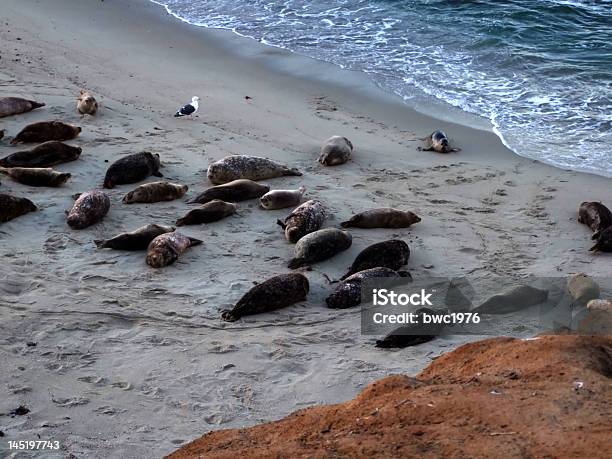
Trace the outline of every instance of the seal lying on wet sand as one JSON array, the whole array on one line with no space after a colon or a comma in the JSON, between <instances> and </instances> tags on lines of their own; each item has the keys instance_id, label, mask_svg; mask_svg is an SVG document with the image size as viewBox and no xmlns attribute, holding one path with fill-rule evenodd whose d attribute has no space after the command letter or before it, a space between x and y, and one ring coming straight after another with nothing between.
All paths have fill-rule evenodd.
<instances>
[{"instance_id":1,"label":"seal lying on wet sand","mask_svg":"<svg viewBox=\"0 0 612 459\"><path fill-rule=\"evenodd\" d=\"M80 114L84 115L86 114L91 115L95 115L98 109L98 104L94 96L89 92L82 89L78 98L77 105L77 110Z\"/></svg>"},{"instance_id":2,"label":"seal lying on wet sand","mask_svg":"<svg viewBox=\"0 0 612 459\"><path fill-rule=\"evenodd\" d=\"M201 244L203 241L182 234L175 231L162 234L152 240L147 249L146 263L150 266L155 268L159 268L167 266L176 262L181 254L182 254L190 247Z\"/></svg>"},{"instance_id":3,"label":"seal lying on wet sand","mask_svg":"<svg viewBox=\"0 0 612 459\"><path fill-rule=\"evenodd\" d=\"M186 185L162 181L143 184L139 186L125 195L121 202L128 204L137 203L153 203L165 201L171 201L183 197L188 190L188 186Z\"/></svg>"},{"instance_id":4,"label":"seal lying on wet sand","mask_svg":"<svg viewBox=\"0 0 612 459\"><path fill-rule=\"evenodd\" d=\"M308 280L303 274L296 273L275 276L259 284L252 288L239 300L231 311L227 310L222 312L222 319L226 321L235 321L244 316L273 311L296 303L305 300L309 291L309 284Z\"/></svg>"},{"instance_id":5,"label":"seal lying on wet sand","mask_svg":"<svg viewBox=\"0 0 612 459\"><path fill-rule=\"evenodd\" d=\"M204 204L215 199L222 200L228 202L237 202L261 197L270 190L269 186L258 183L248 179L239 179L227 183L209 188L199 195L186 203L190 204L197 203Z\"/></svg>"},{"instance_id":6,"label":"seal lying on wet sand","mask_svg":"<svg viewBox=\"0 0 612 459\"><path fill-rule=\"evenodd\" d=\"M292 243L296 243L300 239L307 234L319 230L325 220L326 214L325 209L322 203L316 200L309 200L292 211L284 220L277 220L277 224L283 228L287 240Z\"/></svg>"},{"instance_id":7,"label":"seal lying on wet sand","mask_svg":"<svg viewBox=\"0 0 612 459\"><path fill-rule=\"evenodd\" d=\"M326 228L308 234L301 238L296 244L294 252L294 257L287 266L291 269L296 269L302 266L316 263L330 258L340 252L348 249L352 243L352 236L347 231L343 231L335 228Z\"/></svg>"},{"instance_id":8,"label":"seal lying on wet sand","mask_svg":"<svg viewBox=\"0 0 612 459\"><path fill-rule=\"evenodd\" d=\"M67 162L73 161L79 158L83 148L73 146L57 141L48 141L37 146L30 150L17 152L0 159L0 166L5 167L45 168Z\"/></svg>"},{"instance_id":9,"label":"seal lying on wet sand","mask_svg":"<svg viewBox=\"0 0 612 459\"><path fill-rule=\"evenodd\" d=\"M360 252L346 274L339 280L344 280L353 274L364 270L379 267L385 267L393 270L397 270L401 267L407 264L410 254L410 250L408 244L401 240L394 239L374 244Z\"/></svg>"},{"instance_id":10,"label":"seal lying on wet sand","mask_svg":"<svg viewBox=\"0 0 612 459\"><path fill-rule=\"evenodd\" d=\"M293 169L266 158L244 155L231 155L211 164L208 169L207 175L210 181L214 184L222 184L239 179L248 179L256 181L284 176L300 176L303 174L296 169Z\"/></svg>"},{"instance_id":11,"label":"seal lying on wet sand","mask_svg":"<svg viewBox=\"0 0 612 459\"><path fill-rule=\"evenodd\" d=\"M153 239L162 234L163 234L175 231L175 227L153 224L149 224L130 232L120 234L108 240L94 240L94 242L98 248L103 249L105 248L117 250L136 251L146 250Z\"/></svg>"},{"instance_id":12,"label":"seal lying on wet sand","mask_svg":"<svg viewBox=\"0 0 612 459\"><path fill-rule=\"evenodd\" d=\"M0 99L0 118L17 114L28 112L37 108L45 106L45 103L38 102L21 98L15 97L4 97Z\"/></svg>"},{"instance_id":13,"label":"seal lying on wet sand","mask_svg":"<svg viewBox=\"0 0 612 459\"><path fill-rule=\"evenodd\" d=\"M596 244L590 248L590 251L597 252L601 251L602 252L612 252L612 225L602 231L600 231L598 235L596 240Z\"/></svg>"},{"instance_id":14,"label":"seal lying on wet sand","mask_svg":"<svg viewBox=\"0 0 612 459\"><path fill-rule=\"evenodd\" d=\"M190 211L183 217L178 219L175 224L178 226L191 225L215 222L235 213L238 207L238 205L234 203L230 203L219 200L214 200L205 204L201 207Z\"/></svg>"},{"instance_id":15,"label":"seal lying on wet sand","mask_svg":"<svg viewBox=\"0 0 612 459\"><path fill-rule=\"evenodd\" d=\"M451 148L449 142L447 135L441 130L435 130L431 135L424 139L426 143L426 147L418 147L419 150L424 151L435 151L441 153L457 152L461 150L458 148Z\"/></svg>"},{"instance_id":16,"label":"seal lying on wet sand","mask_svg":"<svg viewBox=\"0 0 612 459\"><path fill-rule=\"evenodd\" d=\"M10 168L6 168L0 167L0 173L6 174L16 181L25 185L40 187L58 187L63 185L71 177L70 173L57 172L50 168L24 168L20 167Z\"/></svg>"},{"instance_id":17,"label":"seal lying on wet sand","mask_svg":"<svg viewBox=\"0 0 612 459\"><path fill-rule=\"evenodd\" d=\"M305 186L301 186L296 190L273 190L268 192L261 197L260 200L261 207L267 210L272 210L285 208L299 205L306 190Z\"/></svg>"},{"instance_id":18,"label":"seal lying on wet sand","mask_svg":"<svg viewBox=\"0 0 612 459\"><path fill-rule=\"evenodd\" d=\"M67 214L67 222L70 227L78 230L86 228L100 221L108 213L111 204L108 195L101 191L93 190L79 195L72 208Z\"/></svg>"},{"instance_id":19,"label":"seal lying on wet sand","mask_svg":"<svg viewBox=\"0 0 612 459\"><path fill-rule=\"evenodd\" d=\"M155 154L148 152L142 152L128 155L116 161L108 168L104 181L104 188L112 188L118 184L129 184L138 182L143 180L150 176L163 177L159 170L161 166L159 154Z\"/></svg>"},{"instance_id":20,"label":"seal lying on wet sand","mask_svg":"<svg viewBox=\"0 0 612 459\"><path fill-rule=\"evenodd\" d=\"M376 347L381 348L403 348L425 343L434 339L439 335L445 326L440 320L440 323L415 323L399 327L380 340L376 340ZM431 317L439 317L444 315L444 311L438 311L427 308L421 308L415 311L415 314L420 317L420 322L423 321L422 317L426 314Z\"/></svg>"},{"instance_id":21,"label":"seal lying on wet sand","mask_svg":"<svg viewBox=\"0 0 612 459\"><path fill-rule=\"evenodd\" d=\"M592 237L594 240L598 238L600 232L609 227L612 226L612 213L606 206L599 202L581 202L578 213L578 222L587 225L594 233Z\"/></svg>"},{"instance_id":22,"label":"seal lying on wet sand","mask_svg":"<svg viewBox=\"0 0 612 459\"><path fill-rule=\"evenodd\" d=\"M318 160L322 165L329 166L333 166L346 163L350 159L353 148L353 144L346 137L338 136L331 136L324 144L321 150Z\"/></svg>"},{"instance_id":23,"label":"seal lying on wet sand","mask_svg":"<svg viewBox=\"0 0 612 459\"><path fill-rule=\"evenodd\" d=\"M58 121L43 121L30 124L24 128L11 140L10 144L25 143L44 142L53 140L58 141L70 140L79 135L83 128Z\"/></svg>"},{"instance_id":24,"label":"seal lying on wet sand","mask_svg":"<svg viewBox=\"0 0 612 459\"><path fill-rule=\"evenodd\" d=\"M37 209L33 202L28 199L5 194L0 194L0 223L7 222L25 214L36 211Z\"/></svg>"},{"instance_id":25,"label":"seal lying on wet sand","mask_svg":"<svg viewBox=\"0 0 612 459\"><path fill-rule=\"evenodd\" d=\"M403 211L392 208L380 208L363 212L355 215L347 221L341 223L341 227L374 228L406 228L421 221L421 218L412 212L408 211Z\"/></svg>"}]
</instances>

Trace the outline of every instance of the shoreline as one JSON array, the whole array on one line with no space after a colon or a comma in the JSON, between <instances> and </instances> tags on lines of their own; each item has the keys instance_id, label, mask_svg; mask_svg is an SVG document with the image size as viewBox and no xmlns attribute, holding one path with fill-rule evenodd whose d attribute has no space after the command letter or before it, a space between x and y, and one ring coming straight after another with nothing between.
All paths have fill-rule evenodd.
<instances>
[{"instance_id":1,"label":"shoreline","mask_svg":"<svg viewBox=\"0 0 612 459\"><path fill-rule=\"evenodd\" d=\"M422 115L355 75L330 75L329 64L312 60L302 76L270 71L266 64L281 52L261 45L251 48L221 32L184 25L148 1L85 0L6 0L3 10L7 26L0 31L3 93L43 100L47 107L0 120L6 133L0 144L0 158L17 151L8 141L26 123L55 118L84 127L82 134L70 143L84 148L80 160L56 168L74 175L63 189L32 189L1 176L0 192L29 197L40 210L0 226L0 331L0 352L7 366L0 383L10 391L0 405L1 414L25 404L31 411L26 417L0 417L4 440L40 438L61 440L63 453L89 457L148 457L165 455L208 430L240 427L282 418L298 408L350 400L371 382L392 374L416 374L438 356L478 337L450 336L404 350L384 352L373 347L373 338L359 334L359 310L333 311L324 306L330 287L325 278L340 276L363 248L386 239L403 238L412 248L407 268L413 276L498 275L519 279L530 274L564 277L582 270L595 277L609 274L610 256L589 254L590 232L575 221L579 202L608 198L609 178L558 169L511 153L495 134ZM325 226L330 228L368 208L392 206L416 212L423 220L407 230L354 230L352 248L304 272L312 285L307 302L230 324L221 322L219 311L234 303L256 282L284 272L293 252L275 223L289 211L262 211L255 201L245 201L237 215L213 224L186 228L185 234L204 240L203 245L189 250L177 264L161 270L148 269L141 253L128 254L96 249L94 242L149 223L170 224L192 208L180 200L149 205L121 205L121 197L137 185L110 189L111 211L102 222L82 231L70 231L62 211L72 206L72 194L100 187L108 165L125 154L146 150L160 153L165 179L189 185L188 199L210 186L205 173L209 163L231 154L265 156L300 169L305 175L263 181L277 190L307 186L306 198L323 200L331 212ZM323 169L316 161L321 143L333 134L347 135L356 146L351 163ZM437 128L445 129L462 152L446 155L417 151L421 138ZM91 90L102 104L99 116L82 118L74 110L80 88ZM200 111L194 120L176 119L171 115L194 95L200 95ZM285 70L304 67L303 56L286 56ZM530 335L509 322L499 334ZM350 77L360 82L347 88L335 79ZM306 78L310 74L324 75L323 83ZM240 47L238 55L227 52L227 46Z\"/></svg>"}]
</instances>

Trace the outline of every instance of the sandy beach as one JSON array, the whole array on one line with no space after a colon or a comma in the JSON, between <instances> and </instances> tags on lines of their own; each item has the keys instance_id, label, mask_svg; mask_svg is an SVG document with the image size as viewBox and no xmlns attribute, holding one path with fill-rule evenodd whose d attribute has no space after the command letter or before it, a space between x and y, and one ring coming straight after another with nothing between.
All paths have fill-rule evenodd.
<instances>
[{"instance_id":1,"label":"sandy beach","mask_svg":"<svg viewBox=\"0 0 612 459\"><path fill-rule=\"evenodd\" d=\"M610 179L551 167L519 156L506 148L495 134L463 117L453 124L412 110L393 96L380 91L363 76L224 32L183 24L149 1L89 0L3 0L0 34L0 84L2 95L42 100L47 106L25 114L0 119L6 137L0 141L0 158L24 148L9 146L9 139L30 122L57 119L82 126L82 134L68 143L84 148L80 160L55 167L73 176L62 188L30 188L0 175L0 192L31 198L40 210L0 225L0 355L2 360L0 416L0 452L11 457L160 457L208 431L249 426L281 418L300 408L349 400L375 380L394 374L416 375L436 357L478 337L452 336L396 352L375 349L372 336L361 336L359 309L327 310L324 300L331 288L326 277L339 278L362 248L384 239L401 238L411 246L408 269L414 276L496 275L519 279L527 274L563 278L578 272L604 277L610 275L610 256L590 254L590 230L575 220L581 201L610 201ZM136 186L122 185L108 191L113 204L105 220L83 231L70 230L64 217L75 193L100 188L108 165L125 154L147 150L160 154L165 179L189 185L187 199L211 186L205 174L209 163L233 154L264 156L300 169L304 175L263 181L277 190L307 186L306 198L324 201L330 214L324 226L331 227L366 209L387 206L415 211L423 220L409 229L354 230L352 248L304 272L312 286L306 303L228 324L220 320L220 311L232 306L254 283L285 271L294 251L275 222L291 210L263 211L256 200L241 203L237 214L213 224L183 228L185 234L204 240L167 269L153 270L144 263L144 254L98 250L94 242L149 223L171 224L191 208L182 200L153 204L122 205L121 198ZM322 141L334 134L349 137L355 146L351 163L327 169L316 162ZM446 155L417 150L424 135L443 128L462 151ZM9 453L5 440L57 439L63 448L58 452ZM80 88L93 91L102 105L97 117L81 117L74 108ZM174 111L194 95L200 96L200 110L193 120L173 118ZM28 416L5 415L21 404L29 408ZM504 334L530 335L510 325Z\"/></svg>"}]
</instances>

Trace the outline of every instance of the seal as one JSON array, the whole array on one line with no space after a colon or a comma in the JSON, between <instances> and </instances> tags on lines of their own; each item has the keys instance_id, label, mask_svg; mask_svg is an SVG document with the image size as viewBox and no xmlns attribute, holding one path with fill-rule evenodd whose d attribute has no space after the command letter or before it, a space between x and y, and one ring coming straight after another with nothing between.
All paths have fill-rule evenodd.
<instances>
[{"instance_id":1,"label":"seal","mask_svg":"<svg viewBox=\"0 0 612 459\"><path fill-rule=\"evenodd\" d=\"M26 168L20 167L8 168L0 167L0 172L7 175L16 181L25 185L40 187L59 187L65 184L72 175L69 173L63 173L55 171L51 168Z\"/></svg>"},{"instance_id":2,"label":"seal","mask_svg":"<svg viewBox=\"0 0 612 459\"><path fill-rule=\"evenodd\" d=\"M190 247L201 244L203 241L182 234L175 231L162 234L153 239L150 243L147 249L146 263L150 266L155 268L159 268L167 266L176 262L181 254L182 254Z\"/></svg>"},{"instance_id":3,"label":"seal","mask_svg":"<svg viewBox=\"0 0 612 459\"><path fill-rule=\"evenodd\" d=\"M256 181L284 176L302 176L301 172L271 160L262 157L243 155L233 155L225 157L218 161L211 164L208 169L207 175L210 181L214 184L222 184L239 179L248 179Z\"/></svg>"},{"instance_id":4,"label":"seal","mask_svg":"<svg viewBox=\"0 0 612 459\"><path fill-rule=\"evenodd\" d=\"M403 211L392 208L380 208L363 212L355 215L347 221L341 223L341 227L374 228L406 228L421 221L421 218L412 212L408 211Z\"/></svg>"},{"instance_id":5,"label":"seal","mask_svg":"<svg viewBox=\"0 0 612 459\"><path fill-rule=\"evenodd\" d=\"M139 186L125 195L121 202L128 204L137 203L153 203L165 201L171 201L183 197L188 190L188 186L180 184L172 183L165 181L159 181L144 184Z\"/></svg>"},{"instance_id":6,"label":"seal","mask_svg":"<svg viewBox=\"0 0 612 459\"><path fill-rule=\"evenodd\" d=\"M309 200L299 206L290 213L284 220L277 220L277 224L283 228L287 240L292 243L295 243L304 236L321 228L326 216L325 208L321 202L317 200Z\"/></svg>"},{"instance_id":7,"label":"seal","mask_svg":"<svg viewBox=\"0 0 612 459\"><path fill-rule=\"evenodd\" d=\"M98 109L98 104L94 96L89 92L81 89L79 96L77 100L77 111L82 115L95 115Z\"/></svg>"},{"instance_id":8,"label":"seal","mask_svg":"<svg viewBox=\"0 0 612 459\"><path fill-rule=\"evenodd\" d=\"M458 148L451 148L448 137L444 132L440 130L435 130L431 135L424 139L426 143L426 147L418 147L419 150L424 151L435 151L439 153L457 152L461 150Z\"/></svg>"},{"instance_id":9,"label":"seal","mask_svg":"<svg viewBox=\"0 0 612 459\"><path fill-rule=\"evenodd\" d=\"M244 316L268 312L289 306L305 300L309 291L309 284L308 280L304 275L297 273L283 274L275 276L257 285L249 290L236 304L232 310L226 310L222 312L222 319L230 322L235 321Z\"/></svg>"},{"instance_id":10,"label":"seal","mask_svg":"<svg viewBox=\"0 0 612 459\"><path fill-rule=\"evenodd\" d=\"M94 240L94 242L99 249L109 248L108 249L131 251L142 251L146 250L153 239L162 234L169 233L175 231L174 227L155 224L149 224L132 231L133 232L122 233L108 240Z\"/></svg>"},{"instance_id":11,"label":"seal","mask_svg":"<svg viewBox=\"0 0 612 459\"><path fill-rule=\"evenodd\" d=\"M43 121L30 124L24 128L11 140L10 144L25 143L33 143L44 142L53 140L60 141L69 140L74 138L79 135L83 128L58 121Z\"/></svg>"},{"instance_id":12,"label":"seal","mask_svg":"<svg viewBox=\"0 0 612 459\"><path fill-rule=\"evenodd\" d=\"M360 271L377 267L385 267L397 271L401 267L407 264L410 256L410 250L408 244L401 240L393 239L374 244L368 247L359 253L348 271L340 280L344 280L350 276Z\"/></svg>"},{"instance_id":13,"label":"seal","mask_svg":"<svg viewBox=\"0 0 612 459\"><path fill-rule=\"evenodd\" d=\"M4 223L26 214L38 210L35 204L28 199L5 194L0 194L0 223Z\"/></svg>"},{"instance_id":14,"label":"seal","mask_svg":"<svg viewBox=\"0 0 612 459\"><path fill-rule=\"evenodd\" d=\"M350 276L339 284L334 291L325 300L328 308L335 309L343 309L361 305L362 295L361 288L364 280L382 278L395 278L404 277L412 279L411 274L406 271L397 271L383 267L377 267L358 272Z\"/></svg>"},{"instance_id":15,"label":"seal","mask_svg":"<svg viewBox=\"0 0 612 459\"><path fill-rule=\"evenodd\" d=\"M333 166L346 163L350 159L353 148L353 143L345 137L335 135L326 140L323 146L322 146L318 160L323 166Z\"/></svg>"},{"instance_id":16,"label":"seal","mask_svg":"<svg viewBox=\"0 0 612 459\"><path fill-rule=\"evenodd\" d=\"M259 198L270 190L269 186L260 184L248 179L238 179L225 184L216 186L209 188L186 203L190 204L199 203L204 204L213 200L217 199L229 202L237 202L252 199Z\"/></svg>"},{"instance_id":17,"label":"seal","mask_svg":"<svg viewBox=\"0 0 612 459\"><path fill-rule=\"evenodd\" d=\"M23 113L45 106L45 103L38 102L21 98L15 97L4 97L0 99L0 118Z\"/></svg>"},{"instance_id":18,"label":"seal","mask_svg":"<svg viewBox=\"0 0 612 459\"><path fill-rule=\"evenodd\" d=\"M596 253L601 251L602 252L612 252L612 225L602 231L600 231L597 237L596 242L589 250Z\"/></svg>"},{"instance_id":19,"label":"seal","mask_svg":"<svg viewBox=\"0 0 612 459\"><path fill-rule=\"evenodd\" d=\"M175 224L178 226L191 225L215 222L235 213L238 207L237 204L225 202L220 200L214 200L205 204L201 207L190 211L183 217L178 219Z\"/></svg>"},{"instance_id":20,"label":"seal","mask_svg":"<svg viewBox=\"0 0 612 459\"><path fill-rule=\"evenodd\" d=\"M546 302L548 298L548 290L540 289L527 285L519 285L510 288L498 294L495 294L486 299L482 304L472 309L472 312L476 312L480 314L505 314L525 309L538 304Z\"/></svg>"},{"instance_id":21,"label":"seal","mask_svg":"<svg viewBox=\"0 0 612 459\"><path fill-rule=\"evenodd\" d=\"M423 323L422 317L426 314L431 317L440 317L444 316L444 312L426 308L420 308L413 313L420 317L419 322L399 327L380 340L376 340L376 347L381 348L403 348L420 344L433 340L441 333L445 325L441 320L440 323Z\"/></svg>"},{"instance_id":22,"label":"seal","mask_svg":"<svg viewBox=\"0 0 612 459\"><path fill-rule=\"evenodd\" d=\"M273 190L268 192L261 197L260 200L261 207L267 210L272 210L285 208L299 205L306 190L305 186L300 186L298 190Z\"/></svg>"},{"instance_id":23,"label":"seal","mask_svg":"<svg viewBox=\"0 0 612 459\"><path fill-rule=\"evenodd\" d=\"M67 215L67 222L70 227L78 230L86 228L100 221L108 212L111 204L108 195L101 191L93 190L79 195L72 208Z\"/></svg>"},{"instance_id":24,"label":"seal","mask_svg":"<svg viewBox=\"0 0 612 459\"><path fill-rule=\"evenodd\" d=\"M606 206L599 202L581 202L578 213L578 222L587 225L594 233L592 237L593 240L597 239L601 231L612 225L612 213Z\"/></svg>"},{"instance_id":25,"label":"seal","mask_svg":"<svg viewBox=\"0 0 612 459\"><path fill-rule=\"evenodd\" d=\"M150 176L163 177L159 170L161 166L159 154L153 154L147 151L128 155L116 161L108 168L104 181L104 187L109 189L118 184L129 184L138 182L143 180Z\"/></svg>"},{"instance_id":26,"label":"seal","mask_svg":"<svg viewBox=\"0 0 612 459\"><path fill-rule=\"evenodd\" d=\"M45 168L60 164L77 160L82 152L82 148L73 146L57 141L48 141L28 150L17 152L0 159L0 166L7 167Z\"/></svg>"},{"instance_id":27,"label":"seal","mask_svg":"<svg viewBox=\"0 0 612 459\"><path fill-rule=\"evenodd\" d=\"M326 228L308 234L301 238L296 244L294 251L294 258L288 264L289 269L296 269L305 265L309 265L326 260L343 251L348 249L352 243L352 236L347 231L343 231L335 228Z\"/></svg>"}]
</instances>

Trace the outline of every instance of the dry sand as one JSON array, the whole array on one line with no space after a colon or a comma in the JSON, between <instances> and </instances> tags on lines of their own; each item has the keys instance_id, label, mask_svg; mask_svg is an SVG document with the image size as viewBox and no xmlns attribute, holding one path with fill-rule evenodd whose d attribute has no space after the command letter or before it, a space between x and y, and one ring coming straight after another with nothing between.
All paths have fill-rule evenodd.
<instances>
[{"instance_id":1,"label":"dry sand","mask_svg":"<svg viewBox=\"0 0 612 459\"><path fill-rule=\"evenodd\" d=\"M50 439L61 441L62 452L44 457L158 457L211 429L241 427L278 419L301 407L349 400L372 381L391 374L415 374L437 356L471 339L465 336L449 337L401 351L385 352L373 348L373 338L359 335L359 310L329 311L323 301L330 288L324 276L339 277L361 249L381 240L399 236L409 243L413 252L408 266L414 276L467 274L521 276L531 273L562 276L581 271L597 276L609 275L610 257L589 254L589 230L575 221L579 202L609 198L609 179L557 169L512 154L493 133L442 121L412 111L396 99L375 89L364 77L225 33L186 26L147 1L89 0L3 0L0 34L0 82L2 93L44 101L48 106L24 115L0 119L6 137L0 142L0 157L18 150L7 143L23 125L37 120L59 119L83 126L83 133L70 143L84 147L80 160L56 168L74 174L66 188L35 190L1 177L1 191L31 198L41 210L0 226L0 354L2 361L0 414L25 404L31 411L27 416L0 416L3 449L7 440ZM161 154L165 178L189 185L188 199L209 186L205 171L209 163L230 154L263 155L301 169L305 175L265 181L274 188L307 187L307 197L322 199L332 211L326 226L336 226L356 212L379 206L393 206L417 212L424 220L409 230L353 230L353 247L307 273L312 287L307 303L228 325L220 321L219 311L234 303L255 282L284 271L292 251L275 222L289 211L262 211L254 200L243 204L237 215L211 225L185 228L184 233L205 240L168 269L153 270L144 264L144 255L97 250L93 242L150 223L170 224L190 208L182 201L149 205L122 205L121 198L133 186L120 186L110 191L113 207L103 222L83 231L70 231L63 217L74 193L100 187L108 164L124 154L146 150ZM316 162L320 143L333 134L347 135L356 146L352 163L325 169ZM463 151L447 155L416 151L421 138L436 128L444 128ZM82 118L75 111L76 98L82 87L93 92L102 104L99 116ZM198 94L202 106L195 120L173 119L175 109Z\"/></svg>"}]
</instances>

